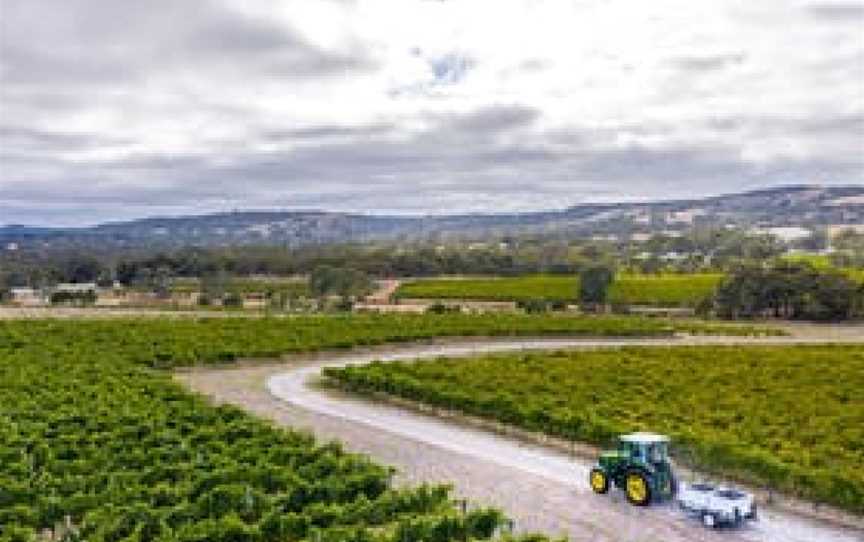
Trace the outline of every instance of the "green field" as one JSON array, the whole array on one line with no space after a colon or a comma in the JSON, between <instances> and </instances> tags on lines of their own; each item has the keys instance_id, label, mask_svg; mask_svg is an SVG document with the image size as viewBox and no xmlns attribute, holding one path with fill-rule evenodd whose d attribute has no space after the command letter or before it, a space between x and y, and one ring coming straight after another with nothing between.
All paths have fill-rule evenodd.
<instances>
[{"instance_id":1,"label":"green field","mask_svg":"<svg viewBox=\"0 0 864 542\"><path fill-rule=\"evenodd\" d=\"M483 417L574 440L606 445L618 434L644 429L672 435L678 459L695 467L838 506L858 514L864 513L864 396L864 346L737 346L733 347L670 347L630 348L593 351L490 355L469 359L440 359L417 362L377 363L340 369L327 369L325 374L343 388L364 393L386 393Z\"/></svg>"},{"instance_id":2,"label":"green field","mask_svg":"<svg viewBox=\"0 0 864 542\"><path fill-rule=\"evenodd\" d=\"M860 284L864 285L864 269L845 269L844 272L853 280Z\"/></svg>"},{"instance_id":3,"label":"green field","mask_svg":"<svg viewBox=\"0 0 864 542\"><path fill-rule=\"evenodd\" d=\"M507 278L440 279L419 280L402 285L397 293L398 297L405 298L450 299L468 299L492 301L523 301L534 300L575 302L578 291L578 278L574 276L534 275L530 276ZM722 279L721 274L677 274L645 275L619 274L609 292L610 303L617 304L680 307L693 307L712 293Z\"/></svg>"},{"instance_id":4,"label":"green field","mask_svg":"<svg viewBox=\"0 0 864 542\"><path fill-rule=\"evenodd\" d=\"M515 315L361 316L237 319L0 320L0 541L34 540L34 533L69 521L87 541L268 541L310 539L326 541L462 540L464 536L483 539L503 520L496 511L480 509L462 519L446 490L439 488L392 489L389 470L333 446L316 443L308 436L277 429L231 406L213 406L173 382L167 369L186 365L231 362L242 357L276 357L280 354L457 335L664 335L681 328L699 332L754 333L756 328L685 324L676 329L655 321L632 318L585 318Z\"/></svg>"},{"instance_id":5,"label":"green field","mask_svg":"<svg viewBox=\"0 0 864 542\"><path fill-rule=\"evenodd\" d=\"M613 304L658 306L669 307L694 307L711 295L723 279L723 275L717 274L666 274L662 275L619 275L610 289L609 300Z\"/></svg>"},{"instance_id":6,"label":"green field","mask_svg":"<svg viewBox=\"0 0 864 542\"><path fill-rule=\"evenodd\" d=\"M829 269L834 267L830 257L826 255L806 253L801 253L797 254L788 254L781 257L782 260L789 262L806 264L818 269Z\"/></svg>"}]
</instances>

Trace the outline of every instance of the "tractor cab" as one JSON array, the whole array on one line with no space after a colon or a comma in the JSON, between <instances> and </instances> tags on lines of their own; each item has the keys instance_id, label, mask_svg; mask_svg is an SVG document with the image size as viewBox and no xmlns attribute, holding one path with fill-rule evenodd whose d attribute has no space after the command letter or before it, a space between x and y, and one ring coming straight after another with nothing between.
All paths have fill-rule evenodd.
<instances>
[{"instance_id":1,"label":"tractor cab","mask_svg":"<svg viewBox=\"0 0 864 542\"><path fill-rule=\"evenodd\" d=\"M596 466L590 470L589 482L593 490L598 493L606 493L612 483L619 488L624 489L630 502L637 505L647 505L653 500L664 500L674 496L677 485L668 456L669 437L652 433L634 433L619 436L617 450L602 453Z\"/></svg>"},{"instance_id":2,"label":"tractor cab","mask_svg":"<svg viewBox=\"0 0 864 542\"><path fill-rule=\"evenodd\" d=\"M620 456L629 458L633 461L640 462L646 464L664 464L668 463L668 449L669 439L665 436L648 433L635 433L619 437L618 442L618 452Z\"/></svg>"}]
</instances>

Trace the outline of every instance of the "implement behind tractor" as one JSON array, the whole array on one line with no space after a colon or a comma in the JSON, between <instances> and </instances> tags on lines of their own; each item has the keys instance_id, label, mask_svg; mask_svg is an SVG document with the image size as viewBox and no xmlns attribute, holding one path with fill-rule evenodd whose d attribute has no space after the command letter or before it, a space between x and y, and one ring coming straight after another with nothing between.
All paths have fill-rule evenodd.
<instances>
[{"instance_id":1,"label":"implement behind tractor","mask_svg":"<svg viewBox=\"0 0 864 542\"><path fill-rule=\"evenodd\" d=\"M716 487L710 483L682 484L680 490L668 457L669 437L651 433L635 433L619 437L617 450L602 453L596 466L591 469L588 481L595 493L606 494L612 484L624 490L630 503L642 506L676 497L680 508L689 514L700 518L706 527L741 526L745 521L757 519L757 508L753 495L743 491L726 487Z\"/></svg>"},{"instance_id":2,"label":"implement behind tractor","mask_svg":"<svg viewBox=\"0 0 864 542\"><path fill-rule=\"evenodd\" d=\"M628 499L634 505L645 506L652 502L671 499L677 491L677 482L668 458L668 437L651 433L634 433L619 437L617 450L602 453L596 466L591 469L589 479L591 487L597 493L607 493L611 484L625 491Z\"/></svg>"}]
</instances>

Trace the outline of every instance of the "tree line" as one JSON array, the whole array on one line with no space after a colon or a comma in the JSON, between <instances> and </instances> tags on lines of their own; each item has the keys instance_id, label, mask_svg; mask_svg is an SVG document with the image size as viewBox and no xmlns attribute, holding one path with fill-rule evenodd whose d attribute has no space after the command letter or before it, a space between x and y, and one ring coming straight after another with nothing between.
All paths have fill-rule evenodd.
<instances>
[{"instance_id":1,"label":"tree line","mask_svg":"<svg viewBox=\"0 0 864 542\"><path fill-rule=\"evenodd\" d=\"M109 282L115 280L128 285L162 273L175 277L200 277L222 272L237 276L262 275L304 275L321 266L356 269L374 277L423 277L455 274L514 276L529 274L573 274L590 265L604 263L626 271L643 273L716 271L729 269L747 261L766 261L781 255L787 247L772 236L750 234L736 230L696 230L677 236L658 234L643 242L584 239L560 239L548 237L503 237L476 242L332 244L296 248L265 246L221 247L212 248L190 247L172 250L139 249L92 251L33 249L0 252L0 286L36 286L59 282ZM864 236L848 232L836 239L836 263L853 264L864 261Z\"/></svg>"},{"instance_id":2,"label":"tree line","mask_svg":"<svg viewBox=\"0 0 864 542\"><path fill-rule=\"evenodd\" d=\"M747 263L733 269L711 294L700 302L696 311L704 316L715 316L726 319L772 318L793 320L838 321L864 317L864 282L858 282L836 269L820 269L806 262L775 260L767 264ZM580 274L577 296L582 307L596 310L607 305L609 301L609 292L615 280L615 270L603 265L595 265L584 268Z\"/></svg>"},{"instance_id":3,"label":"tree line","mask_svg":"<svg viewBox=\"0 0 864 542\"><path fill-rule=\"evenodd\" d=\"M802 262L785 262L781 261L767 266L747 265L737 269L721 283L711 299L706 300L702 307L702 311L712 311L721 317L730 319L764 317L798 320L814 320L821 321L844 320L864 316L864 283L857 283L839 271L828 269L819 269Z\"/></svg>"}]
</instances>

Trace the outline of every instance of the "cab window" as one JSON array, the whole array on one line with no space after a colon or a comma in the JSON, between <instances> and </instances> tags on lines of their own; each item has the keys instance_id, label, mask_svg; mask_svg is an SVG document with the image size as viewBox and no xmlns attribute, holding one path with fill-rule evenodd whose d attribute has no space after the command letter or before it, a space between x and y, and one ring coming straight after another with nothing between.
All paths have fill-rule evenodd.
<instances>
[{"instance_id":1,"label":"cab window","mask_svg":"<svg viewBox=\"0 0 864 542\"><path fill-rule=\"evenodd\" d=\"M651 461L657 463L663 462L665 458L666 454L666 445L662 443L658 443L651 446L649 452L649 456Z\"/></svg>"}]
</instances>

